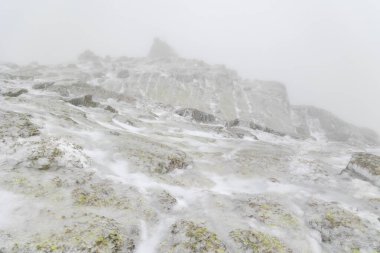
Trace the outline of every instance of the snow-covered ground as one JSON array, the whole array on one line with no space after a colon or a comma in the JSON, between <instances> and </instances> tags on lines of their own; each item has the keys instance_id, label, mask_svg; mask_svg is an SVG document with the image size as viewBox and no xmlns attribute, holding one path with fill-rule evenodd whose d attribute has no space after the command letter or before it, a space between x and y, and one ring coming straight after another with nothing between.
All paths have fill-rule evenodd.
<instances>
[{"instance_id":1,"label":"snow-covered ground","mask_svg":"<svg viewBox=\"0 0 380 253\"><path fill-rule=\"evenodd\" d=\"M151 97L138 97L136 93L145 94L153 91L148 88L128 96L129 82L116 79L114 72L118 61L103 63L103 67L90 67L84 64L73 67L56 66L28 68L42 75L25 81L20 77L11 78L3 73L20 73L20 67L2 68L1 93L26 89L26 93L16 96L0 95L0 252L136 252L140 253L165 252L380 252L380 188L364 179L341 173L349 162L353 153L358 151L379 154L380 148L360 143L330 141L317 127L309 138L301 138L242 126L226 127L223 118L213 123L200 123L174 113L178 106L160 103ZM72 98L92 94L97 106L77 106L67 102ZM238 108L236 98L239 94L234 90L236 114L241 114L244 106ZM34 86L43 82L55 82L41 89ZM102 70L105 77L94 78L97 68ZM145 76L143 67L140 78L152 81L152 76ZM133 59L125 65L131 64L137 69ZM106 110L107 104L117 111ZM246 110L254 110L248 102ZM116 92L119 83L123 88ZM236 135L236 129L244 135Z\"/></svg>"}]
</instances>

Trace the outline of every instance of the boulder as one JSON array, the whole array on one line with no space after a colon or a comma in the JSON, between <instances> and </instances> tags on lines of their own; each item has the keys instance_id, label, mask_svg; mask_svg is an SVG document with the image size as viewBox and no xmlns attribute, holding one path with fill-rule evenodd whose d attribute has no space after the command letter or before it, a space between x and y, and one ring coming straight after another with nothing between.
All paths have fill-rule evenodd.
<instances>
[{"instance_id":1,"label":"boulder","mask_svg":"<svg viewBox=\"0 0 380 253\"><path fill-rule=\"evenodd\" d=\"M85 96L77 98L73 98L73 99L66 101L76 106L94 107L98 106L99 103L93 101L92 99L92 95L85 95Z\"/></svg>"},{"instance_id":2,"label":"boulder","mask_svg":"<svg viewBox=\"0 0 380 253\"><path fill-rule=\"evenodd\" d=\"M2 94L5 96L12 97L16 97L20 96L20 95L28 92L28 90L26 89L21 89L13 92L11 91L4 93Z\"/></svg>"},{"instance_id":3,"label":"boulder","mask_svg":"<svg viewBox=\"0 0 380 253\"><path fill-rule=\"evenodd\" d=\"M361 178L367 181L369 181L375 184L376 185L380 186L380 156L368 153L360 152L361 153L357 153L353 154L351 159L346 168L343 172L348 172Z\"/></svg>"},{"instance_id":4,"label":"boulder","mask_svg":"<svg viewBox=\"0 0 380 253\"><path fill-rule=\"evenodd\" d=\"M216 119L214 115L207 113L201 111L193 108L185 108L175 111L176 115L177 114L184 117L189 117L197 122L206 123L216 122L215 121Z\"/></svg>"}]
</instances>

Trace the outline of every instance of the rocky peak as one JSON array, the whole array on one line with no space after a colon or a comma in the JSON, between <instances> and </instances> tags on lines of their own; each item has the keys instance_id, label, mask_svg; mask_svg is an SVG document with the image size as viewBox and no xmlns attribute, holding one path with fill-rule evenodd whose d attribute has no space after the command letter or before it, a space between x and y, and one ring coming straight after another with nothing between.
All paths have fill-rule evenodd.
<instances>
[{"instance_id":1,"label":"rocky peak","mask_svg":"<svg viewBox=\"0 0 380 253\"><path fill-rule=\"evenodd\" d=\"M177 54L174 49L165 42L158 38L155 38L149 52L149 55L147 55L151 58L164 58L177 57Z\"/></svg>"}]
</instances>

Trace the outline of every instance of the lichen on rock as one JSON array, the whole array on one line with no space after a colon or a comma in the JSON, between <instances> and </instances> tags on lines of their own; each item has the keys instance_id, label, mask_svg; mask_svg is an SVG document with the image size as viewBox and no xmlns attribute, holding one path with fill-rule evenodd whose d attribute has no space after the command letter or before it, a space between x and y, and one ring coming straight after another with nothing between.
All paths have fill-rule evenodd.
<instances>
[{"instance_id":1,"label":"lichen on rock","mask_svg":"<svg viewBox=\"0 0 380 253\"><path fill-rule=\"evenodd\" d=\"M230 232L230 236L233 240L238 246L241 251L239 252L245 252L266 253L289 253L293 251L286 246L280 239L274 236L258 231L237 229Z\"/></svg>"},{"instance_id":2,"label":"lichen on rock","mask_svg":"<svg viewBox=\"0 0 380 253\"><path fill-rule=\"evenodd\" d=\"M192 221L184 220L179 220L171 226L169 234L165 241L160 244L159 252L186 253L224 253L228 252L226 247L222 241L219 238L216 233L212 232L206 227L196 223Z\"/></svg>"}]
</instances>

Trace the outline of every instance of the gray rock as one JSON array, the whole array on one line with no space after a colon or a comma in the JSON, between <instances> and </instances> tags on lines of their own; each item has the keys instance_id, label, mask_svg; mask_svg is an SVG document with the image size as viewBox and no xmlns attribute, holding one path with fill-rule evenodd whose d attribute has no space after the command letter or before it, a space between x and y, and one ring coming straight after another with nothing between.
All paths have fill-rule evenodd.
<instances>
[{"instance_id":1,"label":"gray rock","mask_svg":"<svg viewBox=\"0 0 380 253\"><path fill-rule=\"evenodd\" d=\"M356 153L352 155L352 157L345 170L341 171L344 172L348 172L351 174L367 181L369 181L379 186L380 186L380 156L374 155L369 153L359 152L361 153Z\"/></svg>"},{"instance_id":2,"label":"gray rock","mask_svg":"<svg viewBox=\"0 0 380 253\"><path fill-rule=\"evenodd\" d=\"M21 95L22 94L26 93L29 91L26 89L20 89L20 90L12 92L13 91L10 91L2 94L5 96L13 97L17 97Z\"/></svg>"},{"instance_id":3,"label":"gray rock","mask_svg":"<svg viewBox=\"0 0 380 253\"><path fill-rule=\"evenodd\" d=\"M183 108L185 109L180 109L174 112L177 114L184 117L190 117L197 122L208 123L215 122L216 119L214 115L207 113L201 111L193 108Z\"/></svg>"},{"instance_id":4,"label":"gray rock","mask_svg":"<svg viewBox=\"0 0 380 253\"><path fill-rule=\"evenodd\" d=\"M343 142L355 145L359 144L372 145L378 145L380 142L377 133L369 129L357 127L346 122L337 117L333 114L325 110L311 106L292 106L292 117L298 135L305 138L312 137L316 139L324 139L330 141Z\"/></svg>"},{"instance_id":5,"label":"gray rock","mask_svg":"<svg viewBox=\"0 0 380 253\"><path fill-rule=\"evenodd\" d=\"M34 89L46 89L54 84L54 82L44 82L42 83L35 84L31 87Z\"/></svg>"},{"instance_id":6,"label":"gray rock","mask_svg":"<svg viewBox=\"0 0 380 253\"><path fill-rule=\"evenodd\" d=\"M77 98L72 99L68 101L66 101L76 106L94 107L98 106L99 103L93 101L92 99L92 95L85 95L85 96Z\"/></svg>"},{"instance_id":7,"label":"gray rock","mask_svg":"<svg viewBox=\"0 0 380 253\"><path fill-rule=\"evenodd\" d=\"M104 109L113 113L117 113L117 110L112 107L108 105L104 108Z\"/></svg>"}]
</instances>

